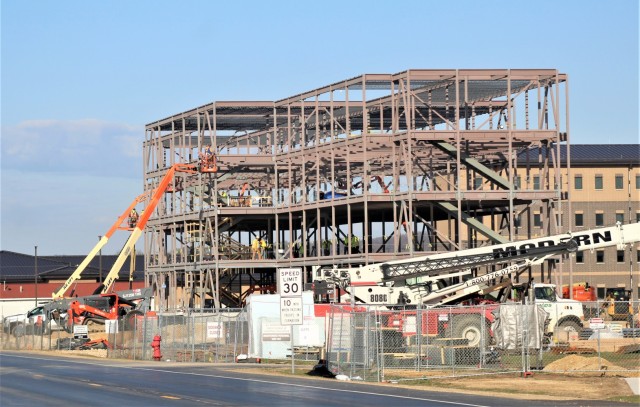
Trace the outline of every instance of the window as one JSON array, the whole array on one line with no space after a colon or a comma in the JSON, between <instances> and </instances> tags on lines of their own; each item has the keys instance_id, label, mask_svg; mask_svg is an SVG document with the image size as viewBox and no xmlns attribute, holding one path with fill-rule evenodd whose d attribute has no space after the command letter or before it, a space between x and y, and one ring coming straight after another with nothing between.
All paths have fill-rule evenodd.
<instances>
[{"instance_id":1,"label":"window","mask_svg":"<svg viewBox=\"0 0 640 407\"><path fill-rule=\"evenodd\" d=\"M595 189L598 190L602 190L603 188L603 176L601 175L596 175L595 178Z\"/></svg>"},{"instance_id":2,"label":"window","mask_svg":"<svg viewBox=\"0 0 640 407\"><path fill-rule=\"evenodd\" d=\"M595 216L595 225L598 226L603 226L604 224L604 214L602 213L596 213Z\"/></svg>"},{"instance_id":3,"label":"window","mask_svg":"<svg viewBox=\"0 0 640 407\"><path fill-rule=\"evenodd\" d=\"M616 213L616 222L624 223L624 213Z\"/></svg>"},{"instance_id":4,"label":"window","mask_svg":"<svg viewBox=\"0 0 640 407\"><path fill-rule=\"evenodd\" d=\"M536 190L540 190L540 177L536 175L536 176L533 177L533 189Z\"/></svg>"},{"instance_id":5,"label":"window","mask_svg":"<svg viewBox=\"0 0 640 407\"><path fill-rule=\"evenodd\" d=\"M635 178L636 189L640 189L640 175L636 175Z\"/></svg>"},{"instance_id":6,"label":"window","mask_svg":"<svg viewBox=\"0 0 640 407\"><path fill-rule=\"evenodd\" d=\"M474 190L480 190L482 187L483 182L481 177L476 177L474 180Z\"/></svg>"},{"instance_id":7,"label":"window","mask_svg":"<svg viewBox=\"0 0 640 407\"><path fill-rule=\"evenodd\" d=\"M617 262L620 263L624 263L624 250L617 250Z\"/></svg>"},{"instance_id":8,"label":"window","mask_svg":"<svg viewBox=\"0 0 640 407\"><path fill-rule=\"evenodd\" d=\"M598 264L604 263L604 251L602 250L597 250L596 253L596 263L600 263Z\"/></svg>"},{"instance_id":9,"label":"window","mask_svg":"<svg viewBox=\"0 0 640 407\"><path fill-rule=\"evenodd\" d=\"M615 176L615 186L616 190L620 190L623 189L623 175L617 174Z\"/></svg>"},{"instance_id":10,"label":"window","mask_svg":"<svg viewBox=\"0 0 640 407\"><path fill-rule=\"evenodd\" d=\"M542 227L541 216L541 214L539 213L534 213L533 217L533 221L534 227Z\"/></svg>"},{"instance_id":11,"label":"window","mask_svg":"<svg viewBox=\"0 0 640 407\"><path fill-rule=\"evenodd\" d=\"M640 248L639 246L636 250L637 258L636 260L639 264L640 262Z\"/></svg>"},{"instance_id":12,"label":"window","mask_svg":"<svg viewBox=\"0 0 640 407\"><path fill-rule=\"evenodd\" d=\"M583 215L582 213L576 213L575 216L575 220L574 222L575 226L584 226L584 222Z\"/></svg>"},{"instance_id":13,"label":"window","mask_svg":"<svg viewBox=\"0 0 640 407\"><path fill-rule=\"evenodd\" d=\"M515 217L514 215L514 225L516 228L521 227L521 217L520 215L516 215Z\"/></svg>"},{"instance_id":14,"label":"window","mask_svg":"<svg viewBox=\"0 0 640 407\"><path fill-rule=\"evenodd\" d=\"M606 288L607 287L597 287L597 298L599 299L603 299L605 298Z\"/></svg>"},{"instance_id":15,"label":"window","mask_svg":"<svg viewBox=\"0 0 640 407\"><path fill-rule=\"evenodd\" d=\"M577 264L581 264L584 263L584 254L581 250L580 252L576 252L576 262Z\"/></svg>"},{"instance_id":16,"label":"window","mask_svg":"<svg viewBox=\"0 0 640 407\"><path fill-rule=\"evenodd\" d=\"M520 176L516 176L514 179L514 188L518 190L522 189L521 188L521 178Z\"/></svg>"},{"instance_id":17,"label":"window","mask_svg":"<svg viewBox=\"0 0 640 407\"><path fill-rule=\"evenodd\" d=\"M640 222L640 212L637 212L636 215L636 222Z\"/></svg>"},{"instance_id":18,"label":"window","mask_svg":"<svg viewBox=\"0 0 640 407\"><path fill-rule=\"evenodd\" d=\"M582 190L583 188L583 179L582 175L576 175L574 179L574 188L577 190Z\"/></svg>"}]
</instances>

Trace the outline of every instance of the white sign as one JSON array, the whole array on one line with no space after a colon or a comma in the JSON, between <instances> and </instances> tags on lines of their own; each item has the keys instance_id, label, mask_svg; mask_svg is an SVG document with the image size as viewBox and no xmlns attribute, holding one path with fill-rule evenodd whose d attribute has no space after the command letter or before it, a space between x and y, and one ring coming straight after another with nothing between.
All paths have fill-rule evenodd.
<instances>
[{"instance_id":1,"label":"white sign","mask_svg":"<svg viewBox=\"0 0 640 407\"><path fill-rule=\"evenodd\" d=\"M220 322L211 321L207 321L207 339L217 339L224 338L224 324Z\"/></svg>"},{"instance_id":2,"label":"white sign","mask_svg":"<svg viewBox=\"0 0 640 407\"><path fill-rule=\"evenodd\" d=\"M262 327L262 340L270 342L282 342L291 340L291 332L290 328L285 326L279 325L275 325L267 323L263 320Z\"/></svg>"},{"instance_id":3,"label":"white sign","mask_svg":"<svg viewBox=\"0 0 640 407\"><path fill-rule=\"evenodd\" d=\"M301 325L303 322L303 308L302 297L285 297L280 299L280 313L281 325Z\"/></svg>"},{"instance_id":4,"label":"white sign","mask_svg":"<svg viewBox=\"0 0 640 407\"><path fill-rule=\"evenodd\" d=\"M606 328L605 327L604 320L601 318L592 318L590 319L589 320L589 328L592 329L597 330Z\"/></svg>"},{"instance_id":5,"label":"white sign","mask_svg":"<svg viewBox=\"0 0 640 407\"><path fill-rule=\"evenodd\" d=\"M73 331L74 339L87 338L88 336L88 326L86 325L74 325L73 327Z\"/></svg>"},{"instance_id":6,"label":"white sign","mask_svg":"<svg viewBox=\"0 0 640 407\"><path fill-rule=\"evenodd\" d=\"M278 270L278 286L280 297L299 297L302 295L303 287L302 268L283 268Z\"/></svg>"}]
</instances>

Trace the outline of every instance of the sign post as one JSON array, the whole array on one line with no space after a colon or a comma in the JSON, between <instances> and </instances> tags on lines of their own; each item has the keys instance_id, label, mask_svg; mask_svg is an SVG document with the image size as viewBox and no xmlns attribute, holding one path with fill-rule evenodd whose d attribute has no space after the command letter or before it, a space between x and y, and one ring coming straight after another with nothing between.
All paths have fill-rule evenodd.
<instances>
[{"instance_id":1,"label":"sign post","mask_svg":"<svg viewBox=\"0 0 640 407\"><path fill-rule=\"evenodd\" d=\"M303 322L303 304L302 299L303 277L302 268L282 268L278 270L278 291L280 295L280 321L281 325L290 325L292 373L295 373L295 366L294 361L295 357L294 346L293 325L301 325Z\"/></svg>"}]
</instances>

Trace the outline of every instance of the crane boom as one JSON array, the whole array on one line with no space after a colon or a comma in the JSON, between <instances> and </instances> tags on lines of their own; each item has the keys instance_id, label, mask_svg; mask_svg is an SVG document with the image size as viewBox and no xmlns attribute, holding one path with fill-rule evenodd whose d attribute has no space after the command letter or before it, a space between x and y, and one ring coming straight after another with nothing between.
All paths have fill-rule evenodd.
<instances>
[{"instance_id":1,"label":"crane boom","mask_svg":"<svg viewBox=\"0 0 640 407\"><path fill-rule=\"evenodd\" d=\"M640 223L622 225L618 223L616 226L589 230L577 233L569 233L475 248L448 253L444 253L366 265L357 268L343 269L336 268L315 270L314 280L335 283L344 291L365 303L374 304L390 304L403 303L407 300L414 304L429 300L438 301L437 296L449 295L441 291L443 280L468 276L473 268L481 266L500 265L507 268L468 281L486 281L511 274L531 265L540 263L547 257L567 251L577 251L590 250L612 246L623 247L628 244L640 241ZM505 264L513 264L519 260L518 268L508 268Z\"/></svg>"}]
</instances>

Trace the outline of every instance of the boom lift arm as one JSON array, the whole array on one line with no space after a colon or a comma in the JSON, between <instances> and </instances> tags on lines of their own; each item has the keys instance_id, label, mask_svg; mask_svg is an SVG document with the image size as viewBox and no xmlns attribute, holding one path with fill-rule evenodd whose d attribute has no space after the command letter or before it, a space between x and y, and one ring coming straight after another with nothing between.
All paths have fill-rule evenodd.
<instances>
[{"instance_id":1,"label":"boom lift arm","mask_svg":"<svg viewBox=\"0 0 640 407\"><path fill-rule=\"evenodd\" d=\"M131 253L135 251L135 244L142 234L147 222L157 206L163 195L170 185L177 172L197 173L197 166L190 164L174 164L167 172L160 182L157 188L155 189L149 203L140 216L136 225L111 269L105 278L103 284L99 286L96 292L104 294L108 292L112 285L118 277L120 270L126 259Z\"/></svg>"},{"instance_id":2,"label":"boom lift arm","mask_svg":"<svg viewBox=\"0 0 640 407\"><path fill-rule=\"evenodd\" d=\"M125 220L136 206L138 204L145 201L149 198L150 190L137 196L123 213L118 218L108 231L103 235L99 241L76 269L60 288L52 293L53 300L60 299L64 297L67 291L75 281L79 280L83 272L97 254L107 243L113 234L118 230L126 229L122 225Z\"/></svg>"}]
</instances>

